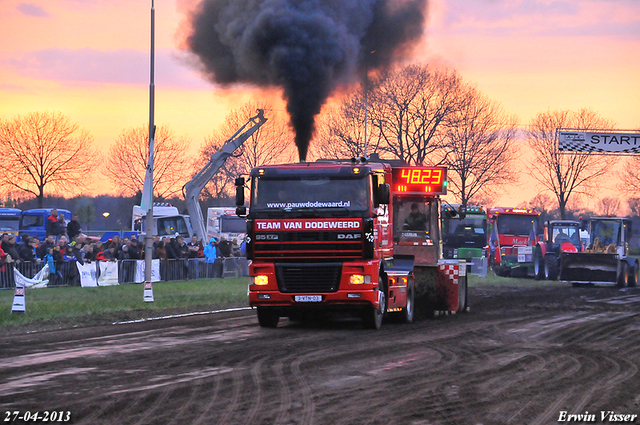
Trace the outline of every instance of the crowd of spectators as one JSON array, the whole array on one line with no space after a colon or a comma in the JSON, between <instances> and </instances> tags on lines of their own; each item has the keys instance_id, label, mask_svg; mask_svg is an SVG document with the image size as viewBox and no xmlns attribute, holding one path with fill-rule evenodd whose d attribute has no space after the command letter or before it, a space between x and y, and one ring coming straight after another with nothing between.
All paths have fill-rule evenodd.
<instances>
[{"instance_id":1,"label":"crowd of spectators","mask_svg":"<svg viewBox=\"0 0 640 425\"><path fill-rule=\"evenodd\" d=\"M50 272L50 280L62 279L52 284L78 284L76 262L81 264L99 261L134 260L145 259L145 250L144 241L138 241L135 234L121 239L116 236L104 243L84 235L76 213L71 220L66 222L63 214L58 215L57 210L53 209L47 220L47 236L41 241L36 237L25 236L19 245L14 235L2 234L0 244L0 287L12 286L13 276L8 269L23 263L36 264L40 268L48 263ZM224 238L212 238L205 247L195 234L187 244L183 236L155 238L153 242L152 258L164 260L204 258L206 262L213 262L218 258L236 257L243 256L245 251L245 242L239 244L236 239L229 241Z\"/></svg>"}]
</instances>

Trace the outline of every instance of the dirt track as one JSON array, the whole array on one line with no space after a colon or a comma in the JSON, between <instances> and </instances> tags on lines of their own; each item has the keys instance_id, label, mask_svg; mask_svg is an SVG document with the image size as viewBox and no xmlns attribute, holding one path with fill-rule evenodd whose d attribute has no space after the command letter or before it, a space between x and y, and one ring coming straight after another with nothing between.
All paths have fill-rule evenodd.
<instances>
[{"instance_id":1,"label":"dirt track","mask_svg":"<svg viewBox=\"0 0 640 425\"><path fill-rule=\"evenodd\" d=\"M75 424L487 424L557 424L561 412L597 414L595 423L601 423L600 410L640 415L640 289L547 287L542 289L470 288L471 312L404 325L385 322L380 331L365 330L356 320L301 325L282 318L278 329L260 329L251 310L129 324L114 325L5 337L0 344L0 412L4 421L7 411L70 411Z\"/></svg>"}]
</instances>

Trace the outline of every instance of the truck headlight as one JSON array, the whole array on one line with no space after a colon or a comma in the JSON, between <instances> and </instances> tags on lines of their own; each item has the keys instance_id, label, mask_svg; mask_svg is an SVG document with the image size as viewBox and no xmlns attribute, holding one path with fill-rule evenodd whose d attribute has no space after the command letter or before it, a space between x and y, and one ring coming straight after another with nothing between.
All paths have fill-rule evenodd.
<instances>
[{"instance_id":1,"label":"truck headlight","mask_svg":"<svg viewBox=\"0 0 640 425\"><path fill-rule=\"evenodd\" d=\"M266 275L258 275L254 277L253 278L253 283L256 285L267 285L268 283L268 276Z\"/></svg>"},{"instance_id":2,"label":"truck headlight","mask_svg":"<svg viewBox=\"0 0 640 425\"><path fill-rule=\"evenodd\" d=\"M360 284L371 283L371 276L369 275L365 275L355 274L350 276L350 283L353 284Z\"/></svg>"}]
</instances>

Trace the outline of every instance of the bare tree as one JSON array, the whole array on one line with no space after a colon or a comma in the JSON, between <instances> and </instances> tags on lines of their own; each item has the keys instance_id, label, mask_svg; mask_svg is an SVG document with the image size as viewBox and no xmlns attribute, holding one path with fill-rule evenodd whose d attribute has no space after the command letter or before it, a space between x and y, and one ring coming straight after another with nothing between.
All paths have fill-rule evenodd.
<instances>
[{"instance_id":1,"label":"bare tree","mask_svg":"<svg viewBox=\"0 0 640 425\"><path fill-rule=\"evenodd\" d=\"M250 101L237 110L231 111L213 135L206 138L200 149L199 159L197 163L196 171L203 167L210 159L212 154L221 148L228 138L247 122L249 118L255 115L258 109L264 110L268 121L248 138L237 151L235 155L227 160L221 170L215 175L203 190L202 196L213 198L230 195L233 190L233 183L235 178L249 172L251 168L262 165L295 161L296 151L293 143L294 137L288 126L287 120L282 114L275 111L272 105L266 102Z\"/></svg>"},{"instance_id":2,"label":"bare tree","mask_svg":"<svg viewBox=\"0 0 640 425\"><path fill-rule=\"evenodd\" d=\"M441 129L449 124L453 113L458 107L461 79L455 71L437 70L433 71L425 65L415 64L399 69L395 69L385 72L372 82L372 89L369 96L371 120L385 142L381 149L412 165L430 163L430 155L443 146L444 138Z\"/></svg>"},{"instance_id":3,"label":"bare tree","mask_svg":"<svg viewBox=\"0 0 640 425\"><path fill-rule=\"evenodd\" d=\"M597 208L599 213L605 216L613 215L612 216L617 215L621 205L620 199L610 197L606 197L599 200Z\"/></svg>"},{"instance_id":4,"label":"bare tree","mask_svg":"<svg viewBox=\"0 0 640 425\"><path fill-rule=\"evenodd\" d=\"M144 182L149 153L149 137L148 124L124 130L110 148L108 158L103 169L103 174L115 184L121 195L132 196L142 190ZM154 143L154 156L153 189L154 198L164 199L180 193L182 187L187 181L192 170L192 161L188 154L190 143L188 139L176 136L174 132L164 125L156 127Z\"/></svg>"},{"instance_id":5,"label":"bare tree","mask_svg":"<svg viewBox=\"0 0 640 425\"><path fill-rule=\"evenodd\" d=\"M629 198L627 202L632 216L640 216L640 198Z\"/></svg>"},{"instance_id":6,"label":"bare tree","mask_svg":"<svg viewBox=\"0 0 640 425\"><path fill-rule=\"evenodd\" d=\"M614 123L610 120L601 117L591 109L582 109L576 112L565 110L557 110L538 114L531 122L529 126L528 137L529 146L533 149L535 157L530 166L530 173L544 189L554 194L558 202L561 218L565 220L567 204L573 194L590 194L599 187L600 178L613 173L611 168L616 159L610 156L597 155L590 153L565 153L559 154L556 149L555 136L557 128L600 129L613 127Z\"/></svg>"},{"instance_id":7,"label":"bare tree","mask_svg":"<svg viewBox=\"0 0 640 425\"><path fill-rule=\"evenodd\" d=\"M361 87L345 97L340 105L330 109L322 114L318 119L314 141L318 146L314 150L317 156L324 158L346 158L359 157L379 152L382 139L381 134L369 119L365 135L365 108L368 107L363 87Z\"/></svg>"},{"instance_id":8,"label":"bare tree","mask_svg":"<svg viewBox=\"0 0 640 425\"><path fill-rule=\"evenodd\" d=\"M623 164L622 170L619 173L620 184L618 186L620 191L630 196L636 196L640 195L640 177L638 170L640 167L640 156L630 156L632 157L627 157Z\"/></svg>"},{"instance_id":9,"label":"bare tree","mask_svg":"<svg viewBox=\"0 0 640 425\"><path fill-rule=\"evenodd\" d=\"M506 115L498 104L479 92L475 87L467 86L461 95L457 108L451 112L449 119L453 124L446 127L447 145L438 152L442 157L440 163L448 167L448 188L463 206L480 193L495 194L500 186L516 182L517 176L513 169L517 154L517 150L514 140L516 136L517 117Z\"/></svg>"},{"instance_id":10,"label":"bare tree","mask_svg":"<svg viewBox=\"0 0 640 425\"><path fill-rule=\"evenodd\" d=\"M23 117L18 116L11 120L0 121L0 152L3 162L3 177L1 185L8 190L14 189L32 194L37 198L39 207L43 206L45 188L56 194L62 192L67 195L88 187L89 181L87 175L99 161L99 156L93 146L93 137L61 113L33 112Z\"/></svg>"}]
</instances>

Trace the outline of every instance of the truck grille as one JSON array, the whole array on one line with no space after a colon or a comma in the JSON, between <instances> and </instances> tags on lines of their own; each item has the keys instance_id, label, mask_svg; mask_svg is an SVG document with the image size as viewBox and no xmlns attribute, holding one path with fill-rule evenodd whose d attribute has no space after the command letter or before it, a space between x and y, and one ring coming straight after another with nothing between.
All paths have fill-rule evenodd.
<instances>
[{"instance_id":1,"label":"truck grille","mask_svg":"<svg viewBox=\"0 0 640 425\"><path fill-rule=\"evenodd\" d=\"M351 259L362 258L363 254L362 232L335 232L320 231L316 232L290 232L270 233L278 239L265 241L256 239L254 243L254 258L266 260L290 259Z\"/></svg>"},{"instance_id":2,"label":"truck grille","mask_svg":"<svg viewBox=\"0 0 640 425\"><path fill-rule=\"evenodd\" d=\"M322 264L314 263L276 263L275 266L277 282L281 292L298 293L335 292L338 290L341 275L342 263L326 263Z\"/></svg>"}]
</instances>

